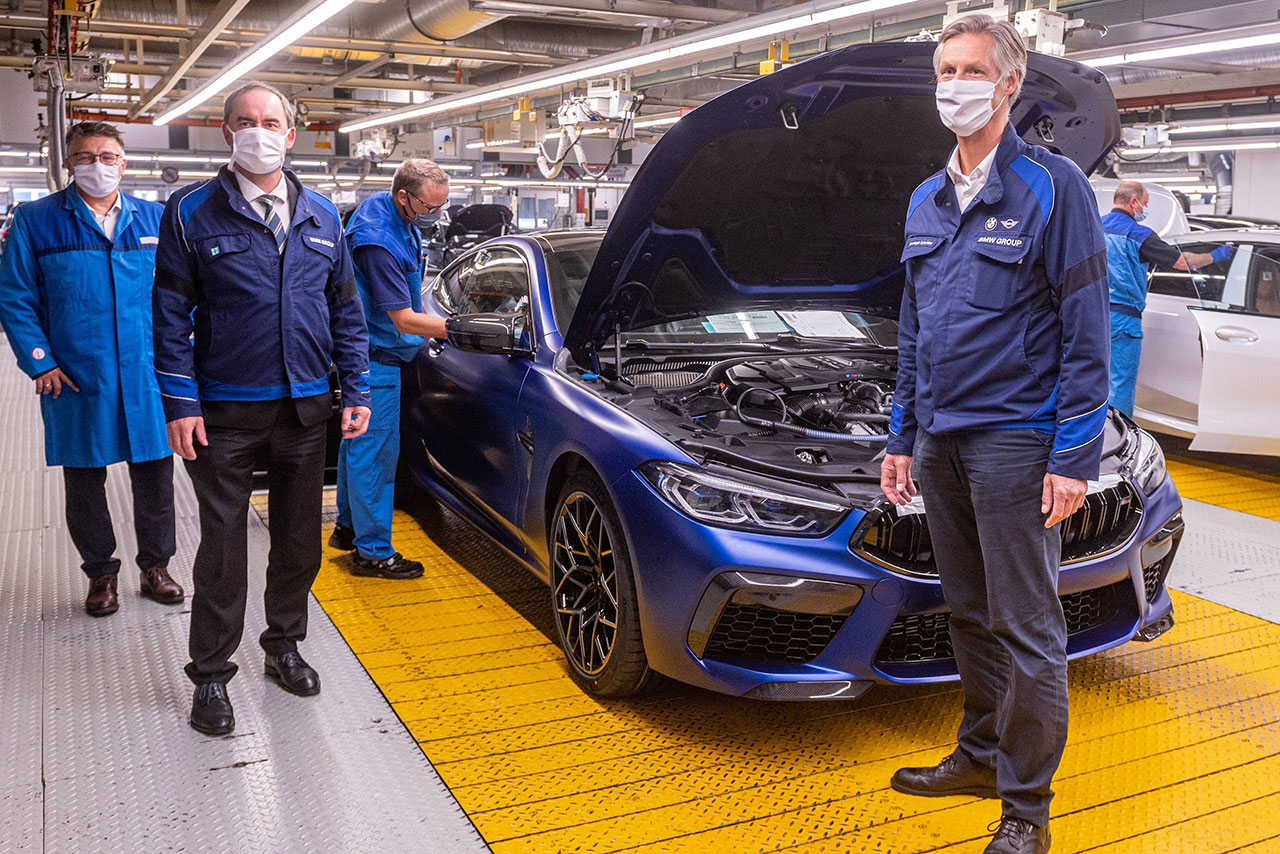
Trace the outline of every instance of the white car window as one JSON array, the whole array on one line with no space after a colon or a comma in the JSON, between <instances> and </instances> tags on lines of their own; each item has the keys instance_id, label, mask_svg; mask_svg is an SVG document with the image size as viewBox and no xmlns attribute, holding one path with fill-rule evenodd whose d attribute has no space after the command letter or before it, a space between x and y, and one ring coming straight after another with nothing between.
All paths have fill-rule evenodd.
<instances>
[{"instance_id":1,"label":"white car window","mask_svg":"<svg viewBox=\"0 0 1280 854\"><path fill-rule=\"evenodd\" d=\"M1246 305L1247 310L1256 314L1273 317L1280 317L1280 247L1266 247L1258 246L1253 254L1253 258L1249 271L1248 294Z\"/></svg>"}]
</instances>

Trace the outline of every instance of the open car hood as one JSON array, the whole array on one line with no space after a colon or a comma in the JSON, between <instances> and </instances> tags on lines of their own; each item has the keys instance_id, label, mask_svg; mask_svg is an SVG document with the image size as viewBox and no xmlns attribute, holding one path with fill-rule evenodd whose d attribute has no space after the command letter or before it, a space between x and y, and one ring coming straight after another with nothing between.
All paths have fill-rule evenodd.
<instances>
[{"instance_id":1,"label":"open car hood","mask_svg":"<svg viewBox=\"0 0 1280 854\"><path fill-rule=\"evenodd\" d=\"M618 328L626 330L689 317L755 308L790 309L821 305L896 316L904 278L899 264L909 195L920 182L944 166L956 141L938 119L934 100L933 43L888 43L854 46L825 54L741 85L695 109L670 128L646 158L614 213L564 338L579 362ZM1022 138L1067 156L1089 175L1120 136L1120 123L1113 94L1102 73L1069 60L1032 53L1027 80L1010 118Z\"/></svg>"}]
</instances>

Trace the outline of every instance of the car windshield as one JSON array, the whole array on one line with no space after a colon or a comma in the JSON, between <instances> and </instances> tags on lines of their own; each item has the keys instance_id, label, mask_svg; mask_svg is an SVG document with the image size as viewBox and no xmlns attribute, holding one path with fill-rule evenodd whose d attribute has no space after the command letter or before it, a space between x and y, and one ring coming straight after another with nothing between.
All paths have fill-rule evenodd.
<instances>
[{"instance_id":1,"label":"car windshield","mask_svg":"<svg viewBox=\"0 0 1280 854\"><path fill-rule=\"evenodd\" d=\"M624 333L623 343L643 341L651 344L720 343L727 344L746 340L773 341L780 336L842 341L892 347L897 344L897 324L894 320L856 312L830 309L808 309L792 311L755 310L690 318ZM600 245L598 239L560 246L546 253L552 307L557 327L563 333L567 328Z\"/></svg>"}]
</instances>

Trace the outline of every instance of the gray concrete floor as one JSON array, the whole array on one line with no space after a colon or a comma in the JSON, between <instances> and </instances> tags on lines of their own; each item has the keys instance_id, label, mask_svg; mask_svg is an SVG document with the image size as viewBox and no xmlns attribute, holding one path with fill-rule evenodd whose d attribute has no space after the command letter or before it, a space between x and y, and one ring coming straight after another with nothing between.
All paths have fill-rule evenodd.
<instances>
[{"instance_id":1,"label":"gray concrete floor","mask_svg":"<svg viewBox=\"0 0 1280 854\"><path fill-rule=\"evenodd\" d=\"M108 487L122 563L119 613L107 618L90 618L81 608L87 585L65 527L61 472L44 466L38 401L0 336L0 649L0 852L131 852L378 852L450 854L489 850L332 624L313 600L305 656L322 674L323 691L313 698L296 698L263 678L256 638L264 626L261 592L269 536L255 514L249 516L250 594L245 636L236 659L242 668L229 687L238 722L233 736L211 739L191 730L186 721L193 688L184 675L189 606L162 606L140 597L127 475L123 465L110 469ZM189 593L199 526L190 482L180 468L177 480L178 550L170 568Z\"/></svg>"}]
</instances>

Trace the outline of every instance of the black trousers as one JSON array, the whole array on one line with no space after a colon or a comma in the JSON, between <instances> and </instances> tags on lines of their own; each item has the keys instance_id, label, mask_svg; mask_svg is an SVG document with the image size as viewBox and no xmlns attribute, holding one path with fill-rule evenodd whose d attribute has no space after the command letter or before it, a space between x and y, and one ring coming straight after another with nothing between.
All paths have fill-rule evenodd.
<instances>
[{"instance_id":1,"label":"black trousers","mask_svg":"<svg viewBox=\"0 0 1280 854\"><path fill-rule=\"evenodd\" d=\"M120 560L115 557L116 543L105 488L107 468L63 467L66 501L65 514L69 532L82 560L82 569L89 578L119 573ZM140 569L167 566L176 549L173 480L173 456L157 460L128 464L133 501L133 520L138 543L136 562Z\"/></svg>"},{"instance_id":2,"label":"black trousers","mask_svg":"<svg viewBox=\"0 0 1280 854\"><path fill-rule=\"evenodd\" d=\"M205 418L208 447L196 447L196 459L186 463L199 505L201 539L193 567L194 583L187 674L195 684L230 681L238 667L229 660L241 643L247 594L247 518L256 456L265 454L268 469L270 546L264 597L267 627L259 639L264 651L275 656L295 650L306 634L308 595L321 561L321 511L325 447L325 421L307 424L293 400L206 405Z\"/></svg>"},{"instance_id":3,"label":"black trousers","mask_svg":"<svg viewBox=\"0 0 1280 854\"><path fill-rule=\"evenodd\" d=\"M995 430L958 434L930 434L920 430L915 449L915 461L943 592L951 611L950 631L964 696L963 716L958 732L958 744L971 758L995 769L1004 814L1043 826L1048 822L1052 779L1060 762L1067 736L1067 675L1065 618L1057 592L1061 545L1059 528L1046 529L1039 507L1053 437L1028 430Z\"/></svg>"}]
</instances>

